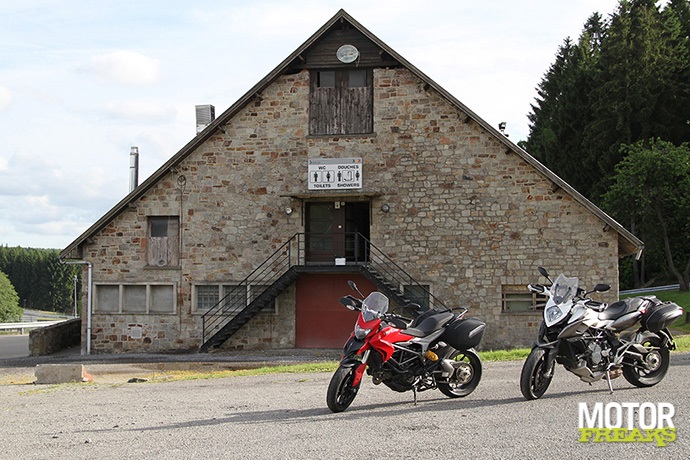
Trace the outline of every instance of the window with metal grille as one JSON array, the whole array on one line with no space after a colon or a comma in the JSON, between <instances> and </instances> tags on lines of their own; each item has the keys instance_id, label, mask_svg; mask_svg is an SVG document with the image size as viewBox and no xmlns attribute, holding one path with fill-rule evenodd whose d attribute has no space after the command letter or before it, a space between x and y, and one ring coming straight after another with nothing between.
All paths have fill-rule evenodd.
<instances>
[{"instance_id":1,"label":"window with metal grille","mask_svg":"<svg viewBox=\"0 0 690 460\"><path fill-rule=\"evenodd\" d=\"M526 286L516 285L502 285L502 311L507 313L522 312L532 312L542 310L546 303L546 296L534 293L528 290Z\"/></svg>"},{"instance_id":2,"label":"window with metal grille","mask_svg":"<svg viewBox=\"0 0 690 460\"><path fill-rule=\"evenodd\" d=\"M420 305L424 309L428 309L430 306L430 295L429 293L430 285L403 285L404 294L411 302Z\"/></svg>"},{"instance_id":3,"label":"window with metal grille","mask_svg":"<svg viewBox=\"0 0 690 460\"><path fill-rule=\"evenodd\" d=\"M224 313L231 316L237 314L266 289L269 285L251 285L248 290L247 285L228 285L215 284L211 285L194 285L195 310L200 311L204 311L214 307L220 302L222 302L222 308ZM276 300L262 310L261 313L275 314L277 311Z\"/></svg>"}]
</instances>

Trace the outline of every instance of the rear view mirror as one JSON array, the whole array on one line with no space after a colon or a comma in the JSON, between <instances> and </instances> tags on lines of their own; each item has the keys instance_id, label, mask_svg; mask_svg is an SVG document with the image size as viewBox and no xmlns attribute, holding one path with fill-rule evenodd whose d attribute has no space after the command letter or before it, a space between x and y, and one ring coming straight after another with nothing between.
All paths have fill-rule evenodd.
<instances>
[{"instance_id":1,"label":"rear view mirror","mask_svg":"<svg viewBox=\"0 0 690 460\"><path fill-rule=\"evenodd\" d=\"M356 310L356 304L352 298L347 297L343 297L338 301L347 308L351 310Z\"/></svg>"},{"instance_id":2,"label":"rear view mirror","mask_svg":"<svg viewBox=\"0 0 690 460\"><path fill-rule=\"evenodd\" d=\"M607 291L612 287L608 284L607 284L599 283L601 284L597 284L594 288L594 291L599 292L603 292Z\"/></svg>"}]
</instances>

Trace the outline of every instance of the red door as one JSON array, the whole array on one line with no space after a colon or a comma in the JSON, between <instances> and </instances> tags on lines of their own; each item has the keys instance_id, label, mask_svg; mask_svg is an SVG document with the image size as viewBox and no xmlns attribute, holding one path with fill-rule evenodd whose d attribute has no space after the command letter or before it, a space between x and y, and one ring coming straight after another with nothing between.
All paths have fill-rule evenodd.
<instances>
[{"instance_id":1,"label":"red door","mask_svg":"<svg viewBox=\"0 0 690 460\"><path fill-rule=\"evenodd\" d=\"M358 313L351 311L339 303L339 299L348 294L356 295L348 286L347 281L352 280L356 283L360 291L365 295L377 289L372 283L360 274L301 274L296 283L296 326L295 347L300 348L341 348L345 343L353 330Z\"/></svg>"}]
</instances>

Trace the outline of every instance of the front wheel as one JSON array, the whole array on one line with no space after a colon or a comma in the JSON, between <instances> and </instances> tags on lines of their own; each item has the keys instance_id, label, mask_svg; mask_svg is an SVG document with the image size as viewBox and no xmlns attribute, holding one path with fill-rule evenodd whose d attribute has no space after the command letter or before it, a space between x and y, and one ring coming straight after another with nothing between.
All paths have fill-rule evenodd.
<instances>
[{"instance_id":1,"label":"front wheel","mask_svg":"<svg viewBox=\"0 0 690 460\"><path fill-rule=\"evenodd\" d=\"M540 398L545 392L549 386L553 377L553 371L548 368L547 359L548 353L542 348L535 347L531 351L522 368L520 380L520 388L523 395L527 400L534 400Z\"/></svg>"},{"instance_id":2,"label":"front wheel","mask_svg":"<svg viewBox=\"0 0 690 460\"><path fill-rule=\"evenodd\" d=\"M340 366L334 374L330 382L327 393L327 404L330 410L336 413L341 412L348 408L355 398L359 389L359 384L356 388L352 386L356 367L348 367Z\"/></svg>"},{"instance_id":3,"label":"front wheel","mask_svg":"<svg viewBox=\"0 0 690 460\"><path fill-rule=\"evenodd\" d=\"M451 398L455 398L467 396L475 390L479 383L482 373L482 364L480 358L473 350L455 352L450 358L450 364L453 368L452 374L445 380L438 382L438 389L445 395Z\"/></svg>"},{"instance_id":4,"label":"front wheel","mask_svg":"<svg viewBox=\"0 0 690 460\"><path fill-rule=\"evenodd\" d=\"M670 351L663 343L662 339L656 335L651 333L645 335L640 343L647 351L643 357L641 362L636 361L632 364L624 364L623 369L624 378L633 385L639 387L649 387L655 385L661 381L667 373L670 363Z\"/></svg>"}]
</instances>

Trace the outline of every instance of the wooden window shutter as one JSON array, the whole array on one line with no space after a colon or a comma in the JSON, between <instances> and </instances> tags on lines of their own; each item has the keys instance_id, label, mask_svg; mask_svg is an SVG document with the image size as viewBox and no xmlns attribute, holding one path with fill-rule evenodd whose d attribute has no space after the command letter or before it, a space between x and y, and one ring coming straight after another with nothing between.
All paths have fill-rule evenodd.
<instances>
[{"instance_id":1,"label":"wooden window shutter","mask_svg":"<svg viewBox=\"0 0 690 460\"><path fill-rule=\"evenodd\" d=\"M373 133L373 102L372 71L365 69L339 69L341 70L313 71L311 75L310 108L310 133L318 135L357 134Z\"/></svg>"},{"instance_id":2,"label":"wooden window shutter","mask_svg":"<svg viewBox=\"0 0 690 460\"><path fill-rule=\"evenodd\" d=\"M147 261L148 265L160 267L179 266L179 218L175 216L173 217L149 217L149 228L147 251Z\"/></svg>"}]
</instances>

